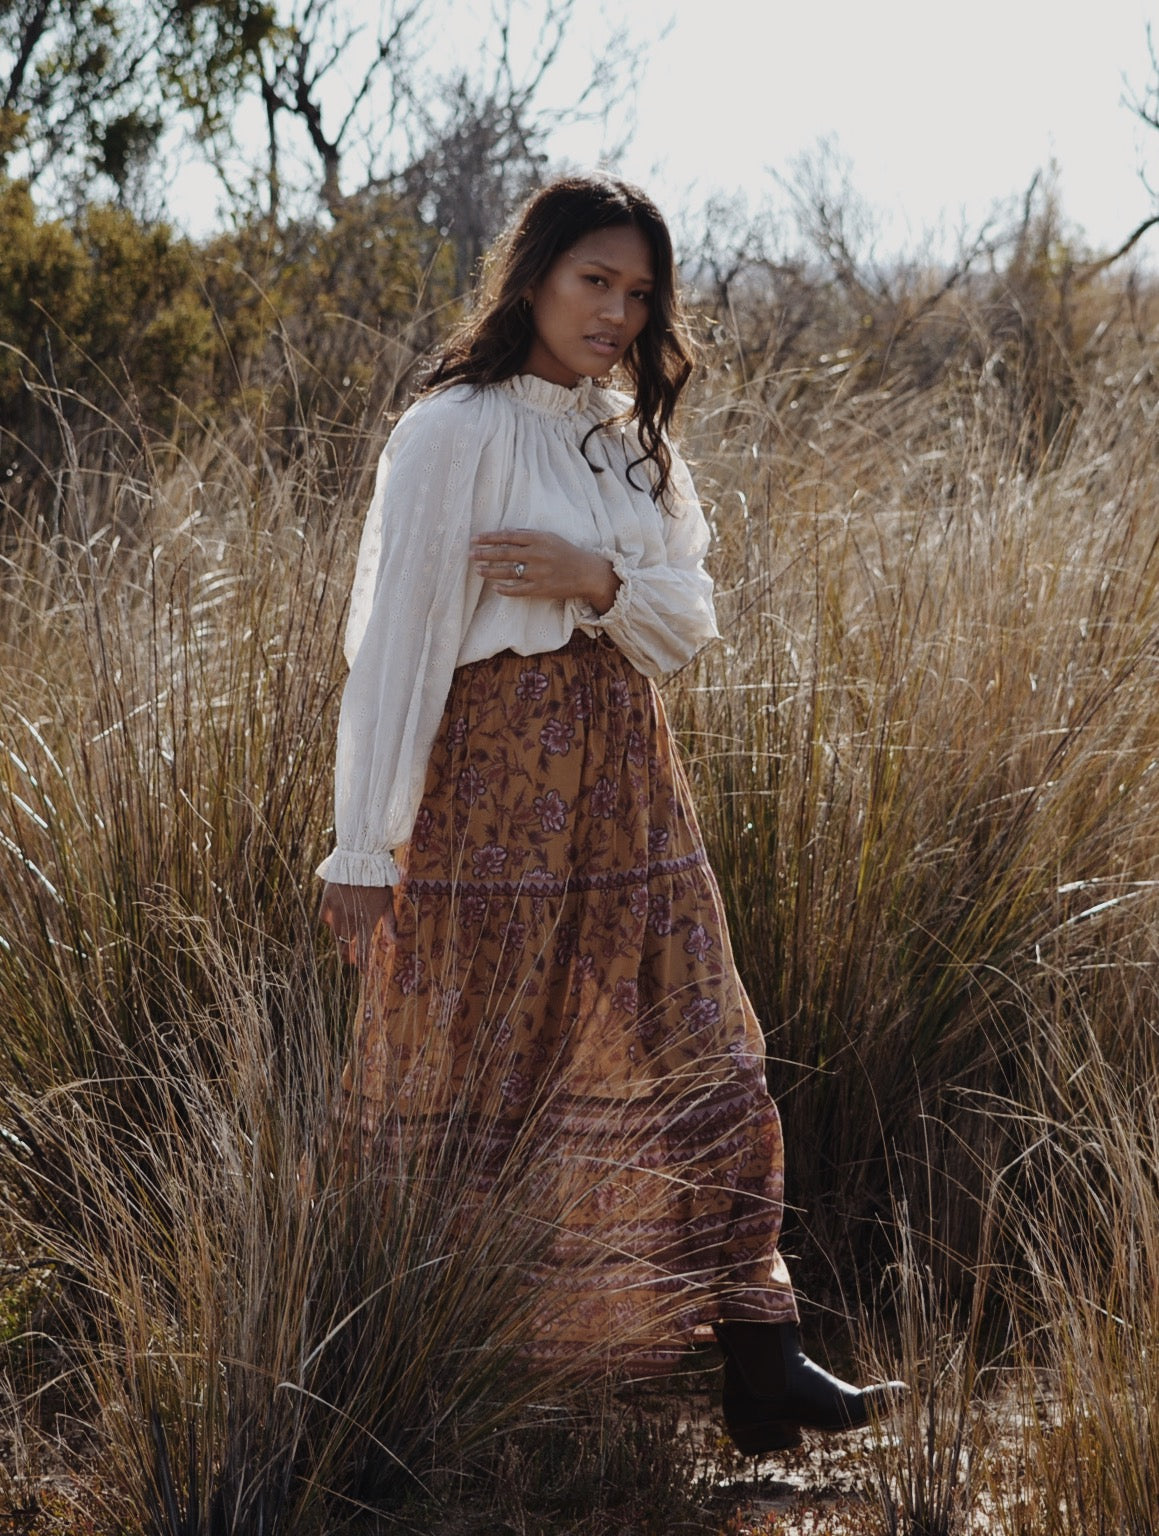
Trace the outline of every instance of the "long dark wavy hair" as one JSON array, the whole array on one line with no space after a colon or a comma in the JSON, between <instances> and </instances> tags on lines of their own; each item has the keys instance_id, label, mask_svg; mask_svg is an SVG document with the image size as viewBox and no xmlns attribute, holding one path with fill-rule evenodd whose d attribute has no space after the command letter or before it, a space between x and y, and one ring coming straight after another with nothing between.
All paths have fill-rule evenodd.
<instances>
[{"instance_id":1,"label":"long dark wavy hair","mask_svg":"<svg viewBox=\"0 0 1159 1536\"><path fill-rule=\"evenodd\" d=\"M524 294L544 277L554 262L589 232L633 225L648 243L652 257L653 283L647 323L620 363L633 385L633 408L614 420L635 423L642 452L634 464L651 463L654 467L652 496L661 501L668 490L672 458L665 439L679 398L691 374L693 361L678 293L672 242L666 223L653 202L637 187L603 174L562 176L533 194L495 245L487 259L475 307L452 335L423 386L424 392L459 383L489 386L520 373L536 333Z\"/></svg>"}]
</instances>

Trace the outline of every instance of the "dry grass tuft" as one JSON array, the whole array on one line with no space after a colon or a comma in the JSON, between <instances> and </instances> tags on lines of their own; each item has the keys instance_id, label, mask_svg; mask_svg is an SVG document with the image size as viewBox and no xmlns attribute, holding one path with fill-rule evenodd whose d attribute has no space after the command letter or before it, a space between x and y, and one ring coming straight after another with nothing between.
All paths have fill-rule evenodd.
<instances>
[{"instance_id":1,"label":"dry grass tuft","mask_svg":"<svg viewBox=\"0 0 1159 1536\"><path fill-rule=\"evenodd\" d=\"M852 1312L857 1295L880 1298L866 1358L899 1361L914 1397L871 1460L882 1530L952 1533L980 1516L1018 1536L1150 1531L1159 1498L1156 1146L1159 659L1158 412L1144 321L1088 289L1083 326L1106 366L1066 368L1064 422L1020 419L1007 351L986 351L986 319L960 294L954 319L975 349L926 385L880 388L866 358L708 379L690 448L718 530L717 572L725 641L667 684L666 699L687 744L740 965L770 1034L770 1079L786 1119L795 1270L813 1299ZM352 1170L337 1083L352 995L315 930L309 873L327 845L342 614L372 446L342 440L345 479L326 433L306 428L276 452L252 423L179 450L109 426L94 456L63 427L52 505L42 518L5 504L0 579L0 1002L7 1059L0 1130L3 1244L14 1286L5 1316L12 1512L45 1494L47 1442L72 1457L75 1499L104 1530L180 1533L422 1529L487 1517L491 1531L695 1529L704 1492L691 1447L660 1411L584 1396L582 1376L528 1368L521 1352L535 1300L520 1280L546 1240L542 1184L513 1168L490 1204L444 1198L470 1170L471 1138L415 1137L408 1160ZM994 1357L1020 1409L1003 1424L986 1389Z\"/></svg>"},{"instance_id":2,"label":"dry grass tuft","mask_svg":"<svg viewBox=\"0 0 1159 1536\"><path fill-rule=\"evenodd\" d=\"M1158 562L1152 515L1159 483L1147 380L1116 397L1094 397L1061 458L1028 475L985 385L930 401L834 400L806 443L790 437L782 417L742 396L709 413L698 444L704 486L717 502L725 647L709 651L670 686L668 698L692 750L700 805L742 969L769 1035L772 1085L786 1119L792 1197L808 1210L810 1280L831 1290L816 1253L844 1252L852 1237L858 1266L890 1261L878 1238L891 1203L891 1160L900 1159L915 1230L929 1236L928 1258L945 1278L977 1251L983 1178L1004 1125L965 1111L978 1091L1018 1096L1035 1010L1060 973L1089 978L1111 952L1126 957L1155 922ZM1122 1033L1117 981L1101 973L1093 1027L1115 1052Z\"/></svg>"}]
</instances>

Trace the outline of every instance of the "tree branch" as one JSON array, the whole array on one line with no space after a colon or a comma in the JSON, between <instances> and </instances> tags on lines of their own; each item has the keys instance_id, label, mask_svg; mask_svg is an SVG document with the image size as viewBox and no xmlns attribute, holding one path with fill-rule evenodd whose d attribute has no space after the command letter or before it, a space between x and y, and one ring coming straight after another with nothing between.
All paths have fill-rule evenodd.
<instances>
[{"instance_id":1,"label":"tree branch","mask_svg":"<svg viewBox=\"0 0 1159 1536\"><path fill-rule=\"evenodd\" d=\"M1085 263L1076 269L1074 280L1077 285L1085 284L1125 256L1149 230L1159 225L1159 213L1145 219L1113 253L1089 263Z\"/></svg>"},{"instance_id":2,"label":"tree branch","mask_svg":"<svg viewBox=\"0 0 1159 1536\"><path fill-rule=\"evenodd\" d=\"M44 33L52 0L39 0L36 9L22 28L19 45L3 101L0 105L5 109L13 109L23 85L32 56Z\"/></svg>"}]
</instances>

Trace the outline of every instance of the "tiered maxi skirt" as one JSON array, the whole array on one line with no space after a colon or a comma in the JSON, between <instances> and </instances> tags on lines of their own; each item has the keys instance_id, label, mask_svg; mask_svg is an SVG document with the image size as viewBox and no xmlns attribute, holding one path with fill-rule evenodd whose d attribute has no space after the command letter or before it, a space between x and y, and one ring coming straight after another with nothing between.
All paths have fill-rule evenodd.
<instances>
[{"instance_id":1,"label":"tiered maxi skirt","mask_svg":"<svg viewBox=\"0 0 1159 1536\"><path fill-rule=\"evenodd\" d=\"M609 640L576 633L564 649L526 658L507 652L457 669L432 755L396 901L397 943L377 933L365 971L347 1086L381 1157L418 1128L469 1127L473 1155L444 1198L469 1203L520 1160L535 1188L530 1203L548 1233L528 1278L546 1300L534 1343L540 1356L600 1355L640 1373L670 1369L698 1326L722 1320L781 1322L797 1318L792 1286L778 1248L784 1195L780 1117L765 1085L763 1037L733 962L720 899L658 693Z\"/></svg>"}]
</instances>

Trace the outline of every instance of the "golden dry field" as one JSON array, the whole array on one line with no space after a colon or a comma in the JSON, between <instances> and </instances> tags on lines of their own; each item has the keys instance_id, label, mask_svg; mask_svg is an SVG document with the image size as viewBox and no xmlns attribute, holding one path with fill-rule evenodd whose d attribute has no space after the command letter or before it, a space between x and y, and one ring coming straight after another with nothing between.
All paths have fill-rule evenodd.
<instances>
[{"instance_id":1,"label":"golden dry field","mask_svg":"<svg viewBox=\"0 0 1159 1536\"><path fill-rule=\"evenodd\" d=\"M359 325L356 356L321 357L319 310L271 324L265 359L216 410L170 398L163 418L111 372L55 378L42 356L8 353L1 383L28 417L7 435L0 501L0 923L3 1528L36 1536L313 1536L324 1532L673 1533L873 1532L925 1536L1150 1536L1159 1515L1159 627L1159 295L1145 277L1077 265L1046 230L986 275L905 274L877 298L798 272L697 300L705 364L684 416L683 442L711 517L723 639L666 684L745 980L763 1021L788 1143L789 1249L816 1351L852 1372L901 1374L914 1391L892 1427L750 1467L729 1455L712 1404L714 1365L643 1397L592 1385L590 1360L568 1372L527 1370L518 1351L535 1303L518 1278L544 1239L524 1169L466 1214L448 1199L470 1144L417 1136L407 1166L349 1177L336 1088L354 992L316 926L313 868L327 848L343 610L375 454L440 315Z\"/></svg>"}]
</instances>

